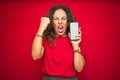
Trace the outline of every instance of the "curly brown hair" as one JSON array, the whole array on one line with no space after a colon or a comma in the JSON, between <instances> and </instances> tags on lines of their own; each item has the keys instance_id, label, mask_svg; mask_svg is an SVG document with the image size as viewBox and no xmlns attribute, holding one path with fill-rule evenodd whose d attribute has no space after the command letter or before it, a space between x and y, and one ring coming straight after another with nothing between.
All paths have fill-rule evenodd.
<instances>
[{"instance_id":1,"label":"curly brown hair","mask_svg":"<svg viewBox=\"0 0 120 80\"><path fill-rule=\"evenodd\" d=\"M50 19L50 23L44 33L43 36L46 40L49 40L47 41L51 44L52 43L54 43L55 35L56 37L55 31L53 25L53 15L56 10L60 9L64 10L67 16L67 24L66 35L67 33L67 36L70 31L70 27L68 26L70 26L70 22L74 22L75 20L73 15L70 9L67 7L63 5L56 5L58 6L53 6L50 10L48 14L48 18Z\"/></svg>"}]
</instances>

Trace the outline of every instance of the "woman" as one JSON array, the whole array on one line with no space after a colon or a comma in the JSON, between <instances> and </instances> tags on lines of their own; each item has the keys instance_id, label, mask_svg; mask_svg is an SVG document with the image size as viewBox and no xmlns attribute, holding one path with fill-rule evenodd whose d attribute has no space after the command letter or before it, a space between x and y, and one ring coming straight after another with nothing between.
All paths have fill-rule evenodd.
<instances>
[{"instance_id":1,"label":"woman","mask_svg":"<svg viewBox=\"0 0 120 80\"><path fill-rule=\"evenodd\" d=\"M78 40L76 41L71 41L69 37L70 34L69 33L70 25L69 27L70 22L74 22L74 18L70 10L70 9L63 5L59 5L61 6L56 6L52 7L48 15L48 17L42 17L41 20L40 26L36 35L33 42L32 49L32 56L34 60L40 59L42 56L43 60L42 65L42 70L44 74L43 80L77 80L77 72L83 71L82 70L83 68L85 63L84 62L84 58L80 51L80 49L79 45L81 41L81 32L79 31L80 33L78 37L77 35Z\"/></svg>"}]
</instances>

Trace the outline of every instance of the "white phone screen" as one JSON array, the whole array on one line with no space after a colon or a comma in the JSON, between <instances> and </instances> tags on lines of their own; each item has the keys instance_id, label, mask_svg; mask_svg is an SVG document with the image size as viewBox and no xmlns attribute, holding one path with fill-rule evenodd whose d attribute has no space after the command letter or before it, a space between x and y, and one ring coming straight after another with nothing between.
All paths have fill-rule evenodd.
<instances>
[{"instance_id":1,"label":"white phone screen","mask_svg":"<svg viewBox=\"0 0 120 80\"><path fill-rule=\"evenodd\" d=\"M70 36L71 40L77 40L77 37L79 33L78 29L79 31L79 27L78 22L71 22L70 25Z\"/></svg>"}]
</instances>

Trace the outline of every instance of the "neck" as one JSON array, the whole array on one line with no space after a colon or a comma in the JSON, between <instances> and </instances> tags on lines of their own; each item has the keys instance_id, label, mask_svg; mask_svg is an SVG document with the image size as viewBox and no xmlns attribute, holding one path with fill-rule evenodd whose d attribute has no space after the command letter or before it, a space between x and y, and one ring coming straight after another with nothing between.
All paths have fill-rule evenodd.
<instances>
[{"instance_id":1,"label":"neck","mask_svg":"<svg viewBox=\"0 0 120 80\"><path fill-rule=\"evenodd\" d=\"M66 37L68 35L56 35L56 37Z\"/></svg>"}]
</instances>

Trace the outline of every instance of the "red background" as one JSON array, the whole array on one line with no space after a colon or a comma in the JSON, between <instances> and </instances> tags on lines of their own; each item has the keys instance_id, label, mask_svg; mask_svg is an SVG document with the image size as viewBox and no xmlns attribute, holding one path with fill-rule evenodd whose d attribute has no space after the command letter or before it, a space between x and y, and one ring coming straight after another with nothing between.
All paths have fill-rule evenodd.
<instances>
[{"instance_id":1,"label":"red background","mask_svg":"<svg viewBox=\"0 0 120 80\"><path fill-rule=\"evenodd\" d=\"M12 1L6 0L0 2L0 80L40 80L42 79L41 66L40 61L42 60L33 61L31 55L31 50L32 42L39 26L41 16L47 16L47 14L49 10L53 5L60 4L64 4L69 7L72 11L78 22L80 22L81 27L83 32L82 39L81 47L82 51L86 56L86 64L84 70L80 73L79 74L79 80L120 80L120 49L120 30L120 2L114 1L107 1L109 0L103 1L92 1L86 0L87 1L70 0L72 1L65 0L67 1L58 0L46 1L48 0L40 1L36 0L36 1L31 0L31 1L26 0L26 1L21 0L17 1L13 0Z\"/></svg>"}]
</instances>

